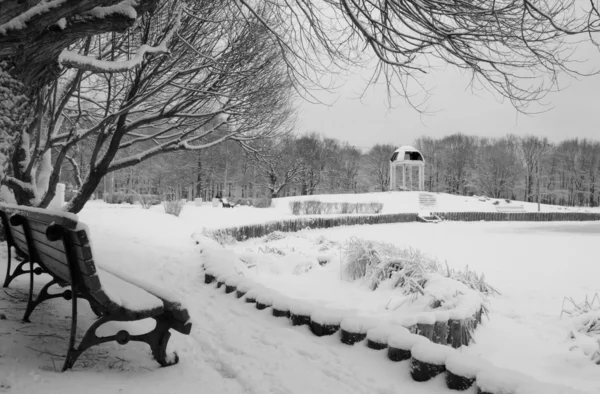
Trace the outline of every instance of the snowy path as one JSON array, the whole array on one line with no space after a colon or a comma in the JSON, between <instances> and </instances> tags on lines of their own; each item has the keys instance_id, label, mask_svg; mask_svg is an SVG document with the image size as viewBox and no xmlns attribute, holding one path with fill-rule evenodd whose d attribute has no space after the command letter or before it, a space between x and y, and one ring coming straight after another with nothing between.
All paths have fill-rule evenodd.
<instances>
[{"instance_id":1,"label":"snowy path","mask_svg":"<svg viewBox=\"0 0 600 394\"><path fill-rule=\"evenodd\" d=\"M291 393L386 393L407 392L421 394L447 392L441 376L427 383L415 383L409 377L408 362L394 363L386 359L384 351L374 351L361 344L351 347L341 344L337 337L315 338L306 327L292 327L287 320L270 317L269 310L261 311L203 283L198 250L191 238L192 228L185 226L176 218L163 214L139 210L128 212L126 222L118 210L102 210L101 214L91 211L80 215L82 220L90 225L95 254L101 262L173 290L186 301L194 322L192 334L186 337L174 332L170 344L170 350L177 350L181 363L171 368L158 368L144 344L131 343L122 347L115 344L106 344L92 349L73 370L62 374L53 371L60 365L60 359L52 354L61 355L65 353L71 303L60 300L48 301L42 310L32 316L32 324L24 324L19 321L24 304L16 298L24 298L27 281L23 278L16 280L9 290L0 294L0 311L7 311L7 320L0 320L0 391L20 393L138 393ZM80 307L84 313L79 328L88 327L93 318L85 301ZM0 272L4 272L5 256L2 250L0 257Z\"/></svg>"}]
</instances>

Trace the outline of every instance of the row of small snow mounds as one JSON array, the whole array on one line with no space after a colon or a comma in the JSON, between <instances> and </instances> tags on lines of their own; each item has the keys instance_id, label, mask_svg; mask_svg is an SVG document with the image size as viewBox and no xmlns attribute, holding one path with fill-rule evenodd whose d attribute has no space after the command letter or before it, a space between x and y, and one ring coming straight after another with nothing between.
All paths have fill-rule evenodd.
<instances>
[{"instance_id":1,"label":"row of small snow mounds","mask_svg":"<svg viewBox=\"0 0 600 394\"><path fill-rule=\"evenodd\" d=\"M430 324L440 318L446 318L446 313L424 313L416 317L408 317L399 325L382 323L368 318L350 315L346 312L323 307L311 302L293 299L242 276L236 268L235 255L214 242L214 246L202 242L203 265L205 272L212 275L225 286L235 287L237 291L245 293L245 297L254 299L259 303L269 305L278 310L287 310L296 315L310 316L311 321L323 325L339 325L342 330L357 333L365 333L368 340L380 343L387 343L389 347L410 350L412 357L422 362L438 365L445 365L446 370L463 377L475 379L477 386L484 392L504 394L585 394L585 392L562 386L543 383L518 372L497 367L483 359L465 354L448 346L432 343L426 338L412 333L403 326L417 323ZM459 312L452 317L459 316Z\"/></svg>"}]
</instances>

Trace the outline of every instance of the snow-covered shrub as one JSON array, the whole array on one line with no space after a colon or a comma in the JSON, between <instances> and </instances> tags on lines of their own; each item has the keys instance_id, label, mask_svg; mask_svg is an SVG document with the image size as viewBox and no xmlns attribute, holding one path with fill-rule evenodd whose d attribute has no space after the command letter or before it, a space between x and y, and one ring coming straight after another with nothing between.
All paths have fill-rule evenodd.
<instances>
[{"instance_id":1,"label":"snow-covered shrub","mask_svg":"<svg viewBox=\"0 0 600 394\"><path fill-rule=\"evenodd\" d=\"M403 249L392 244L366 240L354 237L349 239L343 249L344 261L342 272L343 278L347 280L355 280L363 277L368 288L375 290L383 280L391 279L396 287L402 287L409 293L423 293L422 288L424 284L426 273L439 272L439 264L436 260L426 257L418 249Z\"/></svg>"},{"instance_id":2,"label":"snow-covered shrub","mask_svg":"<svg viewBox=\"0 0 600 394\"><path fill-rule=\"evenodd\" d=\"M120 204L124 203L133 204L135 198L134 194L130 194L123 192L118 192L110 193L105 195L104 197L104 201L109 204Z\"/></svg>"},{"instance_id":3,"label":"snow-covered shrub","mask_svg":"<svg viewBox=\"0 0 600 394\"><path fill-rule=\"evenodd\" d=\"M306 200L308 201L303 201L304 209L305 214L309 215L320 214L321 212L321 202L317 200Z\"/></svg>"},{"instance_id":4,"label":"snow-covered shrub","mask_svg":"<svg viewBox=\"0 0 600 394\"><path fill-rule=\"evenodd\" d=\"M160 196L151 194L144 194L134 193L135 195L135 200L140 202L141 205L143 209L148 209L152 207L153 205L157 205L161 203L161 199Z\"/></svg>"},{"instance_id":5,"label":"snow-covered shrub","mask_svg":"<svg viewBox=\"0 0 600 394\"><path fill-rule=\"evenodd\" d=\"M264 242L270 242L275 241L286 238L287 236L286 234L280 231L275 231L265 236Z\"/></svg>"},{"instance_id":6,"label":"snow-covered shrub","mask_svg":"<svg viewBox=\"0 0 600 394\"><path fill-rule=\"evenodd\" d=\"M165 213L173 215L177 217L178 217L182 210L184 206L184 205L183 201L179 200L174 200L172 201L164 201L163 204L165 211Z\"/></svg>"},{"instance_id":7,"label":"snow-covered shrub","mask_svg":"<svg viewBox=\"0 0 600 394\"><path fill-rule=\"evenodd\" d=\"M299 215L301 214L301 210L303 205L301 201L291 201L289 204L290 209L293 215Z\"/></svg>"},{"instance_id":8,"label":"snow-covered shrub","mask_svg":"<svg viewBox=\"0 0 600 394\"><path fill-rule=\"evenodd\" d=\"M233 244L237 242L235 238L226 230L219 229L215 230L209 230L205 229L202 233L203 235L212 239L222 245L229 245Z\"/></svg>"},{"instance_id":9,"label":"snow-covered shrub","mask_svg":"<svg viewBox=\"0 0 600 394\"><path fill-rule=\"evenodd\" d=\"M272 205L272 199L268 197L264 197L262 198L253 199L252 202L252 206L256 208L270 208Z\"/></svg>"},{"instance_id":10,"label":"snow-covered shrub","mask_svg":"<svg viewBox=\"0 0 600 394\"><path fill-rule=\"evenodd\" d=\"M342 249L343 256L342 275L343 280L354 280L361 279L369 289L374 290L384 281L394 288L402 288L406 294L411 294L416 297L425 293L423 289L428 277L435 274L453 279L480 293L487 294L499 293L495 289L485 282L483 274L479 275L467 267L463 271L452 270L446 264L446 269L436 260L413 248L403 248L390 244L353 237L348 240ZM432 308L439 307L435 303Z\"/></svg>"},{"instance_id":11,"label":"snow-covered shrub","mask_svg":"<svg viewBox=\"0 0 600 394\"><path fill-rule=\"evenodd\" d=\"M600 365L600 297L597 292L590 301L587 296L583 302L577 303L571 298L565 298L563 302L563 309L561 316L565 314L572 318L573 328L569 334L569 338L573 343L569 350L578 350L591 359L596 364Z\"/></svg>"}]
</instances>

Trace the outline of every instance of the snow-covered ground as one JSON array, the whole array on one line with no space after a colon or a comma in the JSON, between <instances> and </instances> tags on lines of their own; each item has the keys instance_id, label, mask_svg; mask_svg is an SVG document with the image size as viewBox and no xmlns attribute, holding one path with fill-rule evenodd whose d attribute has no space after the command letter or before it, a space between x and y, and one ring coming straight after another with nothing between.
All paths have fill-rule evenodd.
<instances>
[{"instance_id":1,"label":"snow-covered ground","mask_svg":"<svg viewBox=\"0 0 600 394\"><path fill-rule=\"evenodd\" d=\"M204 284L200 267L203 258L193 237L207 228L217 228L293 217L284 198L273 209L197 207L188 202L179 218L164 214L160 206L145 211L138 206L113 206L92 200L78 216L90 226L97 262L169 289L180 296L188 306L194 325L190 336L173 333L169 349L178 351L181 361L177 366L161 369L152 359L146 345L133 343L120 347L115 344L106 344L86 352L73 371L61 374L55 372L66 349L71 304L59 299L46 302L33 315L31 324L20 323L28 282L22 277L0 294L0 312L8 319L0 321L0 391L19 393L85 392L160 393L216 392L223 393L391 393L396 392L437 393L446 391L441 376L428 383L415 383L409 377L407 362L392 363L380 352L358 345L351 347L342 344L334 337L319 338L309 335L306 327L293 327L284 319L273 318L268 310L260 311ZM579 299L598 290L600 267L593 258L597 253L593 237L600 231L600 225L593 223L448 223L434 225L418 223L352 227L306 232L340 242L352 235L418 248L457 268L466 264L482 273L503 294L492 299L491 320L478 328L475 338L477 342L465 350L480 355L498 365L528 373L543 381L557 382L600 394L599 369L579 352L569 352L566 334L569 328L566 321L559 319L563 295ZM417 193L376 193L354 197L359 201L379 201L384 203L384 213L418 210ZM496 210L492 204L468 197L438 195L436 211ZM83 317L78 326L83 330L94 320L89 308L82 302ZM318 197L325 201L356 201L342 196ZM0 244L0 274L5 270L5 250ZM525 204L526 210L537 210L535 204Z\"/></svg>"},{"instance_id":2,"label":"snow-covered ground","mask_svg":"<svg viewBox=\"0 0 600 394\"><path fill-rule=\"evenodd\" d=\"M195 226L210 228L232 227L250 224L263 223L276 220L298 218L291 213L289 205L291 201L314 200L325 202L345 202L358 203L379 202L383 204L382 213L420 212L423 208L419 206L419 192L379 192L375 193L329 195L299 196L274 199L272 208L266 209L257 209L241 206L231 209L215 210L210 203L206 203L201 207L195 207L193 202L188 202L185 206L193 209L187 209L182 216L183 220ZM518 206L522 205L526 212L538 212L537 203L529 203L518 201L507 203L503 200L490 199L484 200L479 197L473 197L457 196L444 193L432 193L437 197L435 206L426 208L427 211L448 212L459 212L463 211L480 212L496 212L496 200L499 205ZM541 212L599 212L599 208L581 208L563 207L541 204ZM163 209L156 207L152 209Z\"/></svg>"},{"instance_id":3,"label":"snow-covered ground","mask_svg":"<svg viewBox=\"0 0 600 394\"><path fill-rule=\"evenodd\" d=\"M79 216L91 229L97 263L123 271L169 289L180 296L186 303L193 321L192 333L188 337L173 332L169 348L178 352L181 361L175 366L161 369L153 360L146 344L131 343L121 347L113 343L95 347L85 353L72 371L61 374L56 372L66 351L71 303L61 300L51 300L42 304L32 316L30 325L19 322L25 305L27 282L23 276L11 284L11 288L0 292L0 311L8 319L0 321L0 392L23 393L197 393L298 393L394 393L404 391L420 394L448 392L441 377L427 383L415 383L410 379L408 362L397 364L388 361L384 354L362 346L348 347L334 338L317 338L311 335L306 327L292 327L287 320L272 317L269 310L261 311L203 283L200 254L191 234L197 229L181 219L163 213L133 208L116 208L93 202ZM91 324L93 317L86 303L82 301L79 328L84 331ZM0 272L5 272L5 249L1 247Z\"/></svg>"},{"instance_id":4,"label":"snow-covered ground","mask_svg":"<svg viewBox=\"0 0 600 394\"><path fill-rule=\"evenodd\" d=\"M571 319L560 318L564 296L580 301L600 291L597 237L600 233L600 222L583 223L579 222L560 223L482 222L472 223L444 222L439 224L408 223L371 226L342 227L337 229L304 231L312 236L323 236L330 240L344 242L350 235L417 248L456 268L465 266L485 274L487 281L503 294L491 297L490 320L478 328L475 334L475 344L468 347L467 351L493 361L496 365L521 371L544 381L566 384L583 389L600 393L600 368L580 351L568 351L573 344L567 336L573 328Z\"/></svg>"}]
</instances>

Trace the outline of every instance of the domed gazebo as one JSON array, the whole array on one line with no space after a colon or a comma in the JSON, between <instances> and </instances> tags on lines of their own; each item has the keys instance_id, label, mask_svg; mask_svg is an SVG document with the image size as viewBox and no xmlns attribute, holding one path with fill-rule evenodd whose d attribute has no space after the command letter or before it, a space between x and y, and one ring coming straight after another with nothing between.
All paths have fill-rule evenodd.
<instances>
[{"instance_id":1,"label":"domed gazebo","mask_svg":"<svg viewBox=\"0 0 600 394\"><path fill-rule=\"evenodd\" d=\"M415 148L411 146L402 146L394 152L390 160L390 181L389 190L391 191L400 189L403 190L424 190L424 168L425 162L422 154ZM418 168L418 183L415 188L413 182L413 169ZM401 171L401 185L398 185L397 176L398 167Z\"/></svg>"}]
</instances>

